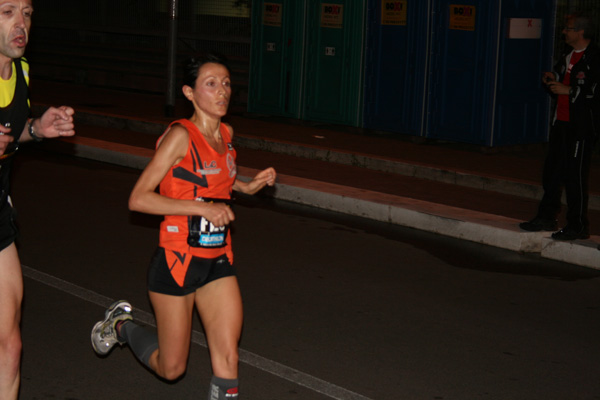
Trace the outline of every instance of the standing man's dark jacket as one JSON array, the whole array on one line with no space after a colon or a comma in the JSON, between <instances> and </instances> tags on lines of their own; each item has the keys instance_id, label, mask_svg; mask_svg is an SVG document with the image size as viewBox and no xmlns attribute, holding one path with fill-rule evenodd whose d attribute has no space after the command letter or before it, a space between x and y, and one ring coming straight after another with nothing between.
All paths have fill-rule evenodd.
<instances>
[{"instance_id":1,"label":"standing man's dark jacket","mask_svg":"<svg viewBox=\"0 0 600 400\"><path fill-rule=\"evenodd\" d=\"M591 42L586 49L580 61L575 64L572 68L570 79L570 84L572 88L569 95L569 109L570 121L573 125L572 133L575 135L574 139L595 139L600 132L600 50L596 44ZM562 54L554 69L557 81L562 82L567 70L567 57L572 50L569 46L569 50Z\"/></svg>"}]
</instances>

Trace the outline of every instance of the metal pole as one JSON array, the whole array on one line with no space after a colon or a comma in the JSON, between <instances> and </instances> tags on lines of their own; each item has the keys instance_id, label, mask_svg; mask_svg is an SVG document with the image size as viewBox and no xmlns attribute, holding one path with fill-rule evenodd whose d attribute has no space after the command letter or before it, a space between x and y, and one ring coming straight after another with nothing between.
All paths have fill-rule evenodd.
<instances>
[{"instance_id":1,"label":"metal pole","mask_svg":"<svg viewBox=\"0 0 600 400\"><path fill-rule=\"evenodd\" d=\"M165 108L165 116L170 117L174 117L175 101L175 92L176 70L177 38L177 20L178 0L171 0L169 15L169 22L168 47L168 58L167 81L166 96L167 96Z\"/></svg>"}]
</instances>

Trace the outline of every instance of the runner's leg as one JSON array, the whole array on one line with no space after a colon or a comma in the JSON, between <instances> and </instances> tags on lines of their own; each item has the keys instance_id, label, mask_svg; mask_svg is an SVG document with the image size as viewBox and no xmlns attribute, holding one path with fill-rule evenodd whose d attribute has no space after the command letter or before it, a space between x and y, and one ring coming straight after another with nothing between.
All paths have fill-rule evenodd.
<instances>
[{"instance_id":1,"label":"runner's leg","mask_svg":"<svg viewBox=\"0 0 600 400\"><path fill-rule=\"evenodd\" d=\"M150 300L153 306L156 319L159 348L150 357L149 363L151 368L160 376L168 380L175 380L185 372L189 355L194 301L194 294L183 296L172 296L149 291Z\"/></svg>"},{"instance_id":2,"label":"runner's leg","mask_svg":"<svg viewBox=\"0 0 600 400\"><path fill-rule=\"evenodd\" d=\"M15 244L13 243L0 252L0 399L12 400L17 398L20 380L20 361L22 344L20 331L21 311L21 306L23 295L23 280L20 262Z\"/></svg>"},{"instance_id":3,"label":"runner's leg","mask_svg":"<svg viewBox=\"0 0 600 400\"><path fill-rule=\"evenodd\" d=\"M196 291L196 305L203 323L209 349L214 376L211 382L211 391L209 395L209 399L221 399L218 394L214 394L220 389L221 393L229 390L237 396L238 364L239 360L238 349L243 320L243 311L241 295L237 280L233 275L225 278L218 279L204 286Z\"/></svg>"}]
</instances>

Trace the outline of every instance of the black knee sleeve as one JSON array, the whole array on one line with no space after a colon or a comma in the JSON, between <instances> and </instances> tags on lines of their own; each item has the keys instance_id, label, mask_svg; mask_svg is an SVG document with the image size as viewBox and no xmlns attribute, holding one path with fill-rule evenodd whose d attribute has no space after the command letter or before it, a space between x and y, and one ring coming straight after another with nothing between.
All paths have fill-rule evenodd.
<instances>
[{"instance_id":1,"label":"black knee sleeve","mask_svg":"<svg viewBox=\"0 0 600 400\"><path fill-rule=\"evenodd\" d=\"M152 354L158 347L158 343L157 334L146 329L138 325L131 321L127 321L120 326L120 335L128 344L136 357L145 365L150 369L149 359Z\"/></svg>"}]
</instances>

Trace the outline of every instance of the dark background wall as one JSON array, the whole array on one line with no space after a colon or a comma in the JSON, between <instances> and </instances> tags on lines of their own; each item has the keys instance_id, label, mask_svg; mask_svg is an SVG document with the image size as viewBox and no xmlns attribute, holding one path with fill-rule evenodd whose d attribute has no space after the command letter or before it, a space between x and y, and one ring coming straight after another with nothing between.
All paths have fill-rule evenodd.
<instances>
[{"instance_id":1,"label":"dark background wall","mask_svg":"<svg viewBox=\"0 0 600 400\"><path fill-rule=\"evenodd\" d=\"M167 85L168 39L171 0L34 0L35 9L31 39L27 54L32 66L32 79L72 82L87 85L165 94ZM233 105L244 108L247 103L251 37L250 0L178 0L177 79L180 79L180 67L185 59L194 54L215 51L229 58L235 84ZM556 12L557 28L555 40L555 52L562 49L561 31L565 15L575 9L588 9L596 20L600 22L600 2L596 0L559 0Z\"/></svg>"}]
</instances>

